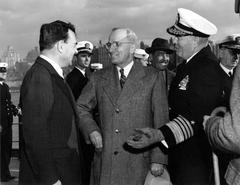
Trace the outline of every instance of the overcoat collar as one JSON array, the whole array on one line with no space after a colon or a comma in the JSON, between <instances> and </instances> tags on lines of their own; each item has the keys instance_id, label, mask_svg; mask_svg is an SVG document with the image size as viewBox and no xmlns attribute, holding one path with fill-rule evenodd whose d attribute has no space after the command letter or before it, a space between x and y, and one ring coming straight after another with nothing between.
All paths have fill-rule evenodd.
<instances>
[{"instance_id":1,"label":"overcoat collar","mask_svg":"<svg viewBox=\"0 0 240 185\"><path fill-rule=\"evenodd\" d=\"M137 90L143 88L143 83L142 79L145 75L144 67L139 63L135 62L130 72L124 85L123 89L121 89L118 74L117 69L115 65L112 65L102 76L105 81L103 86L105 93L106 93L113 104L115 106L119 105L124 102L129 101L129 99L133 97Z\"/></svg>"},{"instance_id":2,"label":"overcoat collar","mask_svg":"<svg viewBox=\"0 0 240 185\"><path fill-rule=\"evenodd\" d=\"M71 103L71 105L73 109L75 114L77 114L76 111L76 109L73 96L71 92L71 90L68 85L65 81L48 62L40 57L38 57L36 61L36 63L37 63L44 66L49 72L53 79L55 79L56 85L60 87L58 88L61 89L61 90L67 97Z\"/></svg>"}]
</instances>

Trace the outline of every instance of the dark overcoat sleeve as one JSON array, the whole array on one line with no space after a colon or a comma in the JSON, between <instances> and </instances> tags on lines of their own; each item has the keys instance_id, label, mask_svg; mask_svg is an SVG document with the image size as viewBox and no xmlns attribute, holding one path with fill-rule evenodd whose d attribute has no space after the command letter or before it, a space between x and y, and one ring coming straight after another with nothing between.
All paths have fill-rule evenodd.
<instances>
[{"instance_id":1,"label":"dark overcoat sleeve","mask_svg":"<svg viewBox=\"0 0 240 185\"><path fill-rule=\"evenodd\" d=\"M24 140L25 142L27 155L32 166L33 170L40 179L40 182L46 182L47 184L51 184L55 183L58 179L57 171L55 167L51 150L51 145L49 123L49 116L51 113L52 105L53 107L54 97L52 87L52 82L50 74L44 69L34 71L30 71L33 73L28 74L24 80L21 92L23 112L23 126Z\"/></svg>"},{"instance_id":2,"label":"dark overcoat sleeve","mask_svg":"<svg viewBox=\"0 0 240 185\"><path fill-rule=\"evenodd\" d=\"M92 75L89 82L87 84L83 89L83 90L77 101L77 111L79 118L79 127L85 139L86 143L90 144L89 135L91 132L95 131L99 131L100 134L100 128L99 128L93 117L93 111L97 105L96 91L95 87L96 83L95 79L95 75Z\"/></svg>"}]
</instances>

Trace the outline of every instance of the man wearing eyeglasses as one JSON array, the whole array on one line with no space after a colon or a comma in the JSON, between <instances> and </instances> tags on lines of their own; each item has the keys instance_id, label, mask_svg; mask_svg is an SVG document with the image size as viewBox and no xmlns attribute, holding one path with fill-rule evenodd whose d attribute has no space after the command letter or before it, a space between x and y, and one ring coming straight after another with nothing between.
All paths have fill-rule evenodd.
<instances>
[{"instance_id":1,"label":"man wearing eyeglasses","mask_svg":"<svg viewBox=\"0 0 240 185\"><path fill-rule=\"evenodd\" d=\"M166 174L165 166L168 162L165 154L161 152L159 148L153 147L141 150L129 148L125 143L128 136L134 133L135 127L142 127L146 126L156 128L162 125L168 121L168 109L165 86L163 84L163 78L153 67L147 68L140 63L133 61L134 53L137 41L137 36L133 31L127 28L114 28L110 34L109 41L106 45L110 55L112 64L108 67L94 73L91 77L89 82L85 87L77 102L78 113L80 118L80 127L85 137L87 143L92 143L95 147L95 154L93 163L91 184L106 185L130 185L143 184L149 169L154 176L160 176L164 173ZM92 111L97 105L100 118L99 126L93 119Z\"/></svg>"},{"instance_id":2,"label":"man wearing eyeglasses","mask_svg":"<svg viewBox=\"0 0 240 185\"><path fill-rule=\"evenodd\" d=\"M20 96L21 100L23 133L24 143L21 155L19 181L19 185L34 184L58 185L65 184L77 185L81 184L81 171L80 154L81 150L79 148L77 127L78 119L73 96L69 87L64 79L62 68L71 65L73 56L76 52L76 44L77 44L74 26L70 23L66 23L58 20L41 26L39 43L40 47L40 55L25 76L21 88Z\"/></svg>"}]
</instances>

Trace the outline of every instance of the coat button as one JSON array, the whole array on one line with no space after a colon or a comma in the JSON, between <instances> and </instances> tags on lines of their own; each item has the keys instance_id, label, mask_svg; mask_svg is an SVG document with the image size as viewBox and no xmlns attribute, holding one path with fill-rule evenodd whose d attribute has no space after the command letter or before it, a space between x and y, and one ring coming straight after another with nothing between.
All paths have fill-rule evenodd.
<instances>
[{"instance_id":1,"label":"coat button","mask_svg":"<svg viewBox=\"0 0 240 185\"><path fill-rule=\"evenodd\" d=\"M114 151L114 155L117 155L119 152L118 151Z\"/></svg>"},{"instance_id":2,"label":"coat button","mask_svg":"<svg viewBox=\"0 0 240 185\"><path fill-rule=\"evenodd\" d=\"M119 113L121 111L117 108L115 109L116 113Z\"/></svg>"},{"instance_id":3,"label":"coat button","mask_svg":"<svg viewBox=\"0 0 240 185\"><path fill-rule=\"evenodd\" d=\"M119 133L120 132L119 129L115 129L115 133Z\"/></svg>"}]
</instances>

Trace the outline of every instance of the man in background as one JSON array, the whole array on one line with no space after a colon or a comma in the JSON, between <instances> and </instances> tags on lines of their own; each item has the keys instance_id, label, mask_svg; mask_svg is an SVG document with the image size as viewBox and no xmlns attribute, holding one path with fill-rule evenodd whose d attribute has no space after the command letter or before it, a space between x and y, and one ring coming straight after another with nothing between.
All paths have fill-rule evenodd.
<instances>
[{"instance_id":1,"label":"man in background","mask_svg":"<svg viewBox=\"0 0 240 185\"><path fill-rule=\"evenodd\" d=\"M0 181L3 182L7 182L15 178L10 174L9 166L11 158L12 144L12 132L13 114L15 117L18 113L18 110L16 106L12 103L11 99L11 95L9 91L9 87L4 81L6 80L7 74L7 63L0 63L0 115L0 130L1 154L0 158L1 162L0 171L1 171L0 175Z\"/></svg>"},{"instance_id":2,"label":"man in background","mask_svg":"<svg viewBox=\"0 0 240 185\"><path fill-rule=\"evenodd\" d=\"M145 66L145 67L149 65L148 63L148 59L149 55L144 51L146 50L140 49L136 49L134 53L134 61L139 62L144 66Z\"/></svg>"},{"instance_id":3,"label":"man in background","mask_svg":"<svg viewBox=\"0 0 240 185\"><path fill-rule=\"evenodd\" d=\"M176 74L168 69L168 65L170 60L170 56L168 56L174 52L175 51L171 49L167 40L166 39L158 38L157 38L153 40L151 47L146 48L145 51L151 56L149 56L151 61L150 61L152 66L161 72L162 72L163 76L167 91L169 90L170 86L172 80L175 75Z\"/></svg>"},{"instance_id":4,"label":"man in background","mask_svg":"<svg viewBox=\"0 0 240 185\"><path fill-rule=\"evenodd\" d=\"M219 64L221 68L221 74L223 82L222 81L223 89L223 101L222 105L228 108L229 110L229 105L230 95L232 87L232 83L234 74L235 73L235 69L239 61L240 39L240 34L231 34L233 35L229 35L223 39L223 40L218 43L219 49L219 59L220 63Z\"/></svg>"},{"instance_id":5,"label":"man in background","mask_svg":"<svg viewBox=\"0 0 240 185\"><path fill-rule=\"evenodd\" d=\"M76 101L80 95L82 90L87 83L88 81L88 74L87 70L89 67L91 60L92 53L93 49L93 45L91 42L87 41L81 41L77 44L76 48L77 46L76 60L75 65L72 71L67 75L66 80L68 83L72 91L75 98Z\"/></svg>"},{"instance_id":6,"label":"man in background","mask_svg":"<svg viewBox=\"0 0 240 185\"><path fill-rule=\"evenodd\" d=\"M90 65L93 48L93 44L91 42L87 41L79 41L77 45L76 61L75 64L74 69L67 75L66 80L70 87L75 98L76 101L81 94L83 88L84 88L88 81L90 76L90 72L89 67ZM84 139L81 136L79 137L82 151L83 155L83 165L85 169L83 172L83 181L84 185L85 185L89 184L91 167L91 163L93 158L94 149L92 145L90 144L86 144Z\"/></svg>"}]
</instances>

